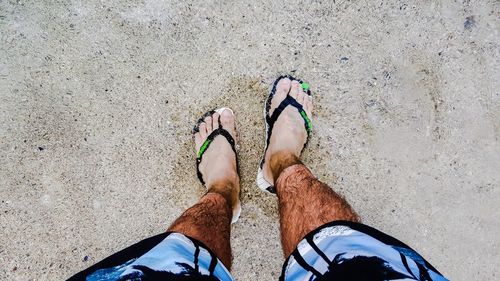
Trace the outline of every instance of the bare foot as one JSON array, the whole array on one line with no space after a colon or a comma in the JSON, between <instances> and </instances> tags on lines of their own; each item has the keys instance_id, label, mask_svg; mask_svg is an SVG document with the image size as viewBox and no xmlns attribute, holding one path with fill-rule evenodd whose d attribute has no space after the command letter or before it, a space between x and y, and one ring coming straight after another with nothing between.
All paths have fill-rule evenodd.
<instances>
[{"instance_id":1,"label":"bare foot","mask_svg":"<svg viewBox=\"0 0 500 281\"><path fill-rule=\"evenodd\" d=\"M265 180L274 185L275 180L269 166L271 155L280 152L287 152L299 157L302 150L307 139L307 132L304 125L304 121L296 107L291 106L287 106L279 116L274 125L268 148L266 152L264 164L262 168ZM312 101L312 97L306 94L297 80L292 81L287 78L283 78L278 82L275 94L271 102L271 106L269 112L270 117L274 111L285 98L289 95L295 99L302 105L306 113L310 118L313 108Z\"/></svg>"},{"instance_id":2,"label":"bare foot","mask_svg":"<svg viewBox=\"0 0 500 281\"><path fill-rule=\"evenodd\" d=\"M240 190L239 181L237 170L236 156L229 143L223 135L217 135L203 155L199 168L209 192L216 192L225 196L229 195L231 205L233 209L239 207L239 194ZM194 134L195 148L197 155L206 138L215 130L219 128L219 117L222 127L230 133L236 141L235 117L230 109L224 109L220 114L216 112L211 116L206 117L203 122L199 124L199 131Z\"/></svg>"}]
</instances>

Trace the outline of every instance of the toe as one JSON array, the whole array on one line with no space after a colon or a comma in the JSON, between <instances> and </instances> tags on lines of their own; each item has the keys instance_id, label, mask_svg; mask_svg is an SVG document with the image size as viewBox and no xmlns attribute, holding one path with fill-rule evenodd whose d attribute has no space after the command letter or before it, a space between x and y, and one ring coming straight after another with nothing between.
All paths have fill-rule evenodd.
<instances>
[{"instance_id":1,"label":"toe","mask_svg":"<svg viewBox=\"0 0 500 281\"><path fill-rule=\"evenodd\" d=\"M312 96L308 96L306 95L304 102L304 108L308 116L312 116L311 115L313 109Z\"/></svg>"},{"instance_id":2,"label":"toe","mask_svg":"<svg viewBox=\"0 0 500 281\"><path fill-rule=\"evenodd\" d=\"M269 113L270 115L273 113L274 109L278 107L281 102L285 99L288 94L290 90L291 84L291 80L287 78L284 78L280 80L279 79L274 96L271 103L271 108Z\"/></svg>"},{"instance_id":3,"label":"toe","mask_svg":"<svg viewBox=\"0 0 500 281\"><path fill-rule=\"evenodd\" d=\"M288 78L282 78L284 79L280 79L278 83L276 88L275 97L281 97L284 99L288 93L290 89L291 84L291 80Z\"/></svg>"},{"instance_id":4,"label":"toe","mask_svg":"<svg viewBox=\"0 0 500 281\"><path fill-rule=\"evenodd\" d=\"M214 113L212 116L212 128L213 130L217 130L219 127L219 117L220 117L219 113Z\"/></svg>"},{"instance_id":5,"label":"toe","mask_svg":"<svg viewBox=\"0 0 500 281\"><path fill-rule=\"evenodd\" d=\"M208 136L206 123L202 122L199 126L199 131L200 135L203 140Z\"/></svg>"},{"instance_id":6,"label":"toe","mask_svg":"<svg viewBox=\"0 0 500 281\"><path fill-rule=\"evenodd\" d=\"M294 98L295 99L297 99L300 89L300 83L297 81L295 80L291 82L291 85L290 96Z\"/></svg>"},{"instance_id":7,"label":"toe","mask_svg":"<svg viewBox=\"0 0 500 281\"><path fill-rule=\"evenodd\" d=\"M209 134L211 133L213 129L212 128L212 117L210 116L206 116L208 117L205 117L204 121L205 121L207 133Z\"/></svg>"},{"instance_id":8,"label":"toe","mask_svg":"<svg viewBox=\"0 0 500 281\"><path fill-rule=\"evenodd\" d=\"M194 134L195 148L197 154L199 150L202 145L203 141L200 133L198 132Z\"/></svg>"},{"instance_id":9,"label":"toe","mask_svg":"<svg viewBox=\"0 0 500 281\"><path fill-rule=\"evenodd\" d=\"M298 103L304 106L305 100L306 95L302 88L303 87L299 87L299 91L297 99Z\"/></svg>"},{"instance_id":10,"label":"toe","mask_svg":"<svg viewBox=\"0 0 500 281\"><path fill-rule=\"evenodd\" d=\"M235 137L234 133L235 131L235 119L233 114L230 110L226 109L227 110L222 111L220 115L220 119L222 127L227 130Z\"/></svg>"}]
</instances>

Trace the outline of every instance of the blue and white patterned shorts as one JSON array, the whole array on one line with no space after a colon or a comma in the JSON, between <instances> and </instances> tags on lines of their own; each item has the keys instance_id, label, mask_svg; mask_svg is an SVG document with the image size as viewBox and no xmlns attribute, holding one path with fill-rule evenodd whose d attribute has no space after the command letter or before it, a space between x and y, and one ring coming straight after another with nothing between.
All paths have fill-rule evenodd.
<instances>
[{"instance_id":1,"label":"blue and white patterned shorts","mask_svg":"<svg viewBox=\"0 0 500 281\"><path fill-rule=\"evenodd\" d=\"M366 225L343 221L336 221L324 225L308 234L298 245L296 249L285 262L280 280L288 281L319 280L447 280L430 264L411 248L394 238ZM233 281L231 275L214 253L199 241L178 233L166 233L146 239L107 258L93 266L73 276L69 280L210 280Z\"/></svg>"},{"instance_id":2,"label":"blue and white patterned shorts","mask_svg":"<svg viewBox=\"0 0 500 281\"><path fill-rule=\"evenodd\" d=\"M286 281L311 280L437 280L442 281L447 280L431 265L414 250L398 240L371 227L358 223L343 221L335 221L322 226L305 236L285 262L280 279Z\"/></svg>"}]
</instances>

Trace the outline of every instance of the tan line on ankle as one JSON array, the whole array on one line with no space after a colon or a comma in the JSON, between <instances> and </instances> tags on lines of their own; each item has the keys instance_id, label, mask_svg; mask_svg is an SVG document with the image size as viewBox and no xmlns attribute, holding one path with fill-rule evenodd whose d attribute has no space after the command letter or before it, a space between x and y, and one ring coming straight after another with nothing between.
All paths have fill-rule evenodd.
<instances>
[{"instance_id":1,"label":"tan line on ankle","mask_svg":"<svg viewBox=\"0 0 500 281\"><path fill-rule=\"evenodd\" d=\"M278 178L284 169L285 169L290 166L297 164L302 164L297 156L292 153L284 151L280 151L271 155L270 160L270 167L273 177L273 181L275 182Z\"/></svg>"}]
</instances>

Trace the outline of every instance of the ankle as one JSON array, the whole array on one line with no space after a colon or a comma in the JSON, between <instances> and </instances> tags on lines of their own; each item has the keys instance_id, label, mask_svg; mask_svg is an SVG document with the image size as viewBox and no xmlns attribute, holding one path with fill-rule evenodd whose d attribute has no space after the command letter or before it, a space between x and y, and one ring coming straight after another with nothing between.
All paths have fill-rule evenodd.
<instances>
[{"instance_id":1,"label":"ankle","mask_svg":"<svg viewBox=\"0 0 500 281\"><path fill-rule=\"evenodd\" d=\"M295 154L291 152L287 151L279 151L274 153L273 153L270 158L269 166L273 176L273 182L275 182L283 171L284 170L289 167L296 164L302 164L299 159L299 157Z\"/></svg>"},{"instance_id":2,"label":"ankle","mask_svg":"<svg viewBox=\"0 0 500 281\"><path fill-rule=\"evenodd\" d=\"M223 172L215 173L207 173L207 175L205 179L206 185L208 188L221 186L228 185L234 186L235 184L239 182L239 176L236 170L236 167L232 168L234 167L227 166L219 169L224 171Z\"/></svg>"},{"instance_id":3,"label":"ankle","mask_svg":"<svg viewBox=\"0 0 500 281\"><path fill-rule=\"evenodd\" d=\"M231 180L221 180L210 184L208 187L207 195L209 193L215 193L220 195L225 199L226 203L231 209L234 204L238 196L237 183Z\"/></svg>"}]
</instances>

